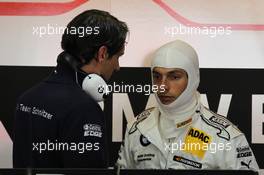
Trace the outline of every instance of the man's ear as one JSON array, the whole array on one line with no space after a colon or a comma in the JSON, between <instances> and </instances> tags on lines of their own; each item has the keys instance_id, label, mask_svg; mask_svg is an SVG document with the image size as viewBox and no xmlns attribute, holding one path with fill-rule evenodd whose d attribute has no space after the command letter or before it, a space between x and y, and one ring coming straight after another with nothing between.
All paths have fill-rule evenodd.
<instances>
[{"instance_id":1,"label":"man's ear","mask_svg":"<svg viewBox=\"0 0 264 175\"><path fill-rule=\"evenodd\" d=\"M96 60L100 63L107 59L108 55L108 50L106 46L102 46L98 49L97 56Z\"/></svg>"}]
</instances>

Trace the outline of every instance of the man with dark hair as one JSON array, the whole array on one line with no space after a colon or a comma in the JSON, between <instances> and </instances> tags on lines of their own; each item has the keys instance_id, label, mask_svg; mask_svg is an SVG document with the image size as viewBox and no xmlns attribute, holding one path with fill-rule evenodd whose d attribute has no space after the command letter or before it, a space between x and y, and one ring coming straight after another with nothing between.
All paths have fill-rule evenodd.
<instances>
[{"instance_id":1,"label":"man with dark hair","mask_svg":"<svg viewBox=\"0 0 264 175\"><path fill-rule=\"evenodd\" d=\"M97 102L102 101L107 95L107 85L104 80L109 80L113 72L119 70L119 57L123 55L125 50L125 44L128 31L127 25L123 22L114 17L107 12L98 10L87 10L74 18L68 25L63 34L61 44L64 51L58 56L56 68L48 78L42 82L26 92L18 99L15 116L13 143L13 160L14 168L23 168L27 167L40 168L104 168L108 167L107 147L105 118L103 112Z\"/></svg>"}]
</instances>

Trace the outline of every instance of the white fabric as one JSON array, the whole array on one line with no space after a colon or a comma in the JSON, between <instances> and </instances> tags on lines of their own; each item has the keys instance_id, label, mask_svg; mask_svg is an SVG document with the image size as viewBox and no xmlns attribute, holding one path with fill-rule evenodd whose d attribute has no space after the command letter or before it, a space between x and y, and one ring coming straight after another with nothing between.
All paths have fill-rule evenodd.
<instances>
[{"instance_id":1,"label":"white fabric","mask_svg":"<svg viewBox=\"0 0 264 175\"><path fill-rule=\"evenodd\" d=\"M200 112L197 112L192 116L193 120L191 124L177 131L178 135L173 142L174 146L174 150L169 150L163 141L158 126L158 122L160 115L159 109L157 108L150 110L139 115L140 119L133 123L128 123L124 143L121 147L117 164L122 168L130 169L216 169L253 170L259 171L259 168L257 162L244 134L240 131L229 121L225 118L216 114L215 114L202 106ZM203 158L197 157L197 155L183 151L179 147L176 149L180 144L185 142L190 128L195 128L204 134L210 136L210 141L209 145L214 146L206 151ZM149 144L142 145L141 141L142 135L149 140L144 142ZM182 157L182 160L188 160L184 162L175 161L175 156ZM196 142L195 137L193 137L193 143L200 143ZM199 168L193 165L200 165ZM214 150L215 146L219 147ZM213 116L215 120L211 120ZM245 156L237 156L242 154Z\"/></svg>"},{"instance_id":2,"label":"white fabric","mask_svg":"<svg viewBox=\"0 0 264 175\"><path fill-rule=\"evenodd\" d=\"M198 100L196 93L200 81L199 74L199 66L198 57L195 51L191 46L184 42L179 40L176 40L165 45L160 48L155 52L151 67L153 71L154 67L173 68L178 68L183 69L187 72L188 78L188 83L186 88L183 92L175 101L168 105L164 105L159 99L156 94L155 94L158 105L162 114L169 119L174 121L174 123L178 123L184 121L190 117L194 113L197 106Z\"/></svg>"}]
</instances>

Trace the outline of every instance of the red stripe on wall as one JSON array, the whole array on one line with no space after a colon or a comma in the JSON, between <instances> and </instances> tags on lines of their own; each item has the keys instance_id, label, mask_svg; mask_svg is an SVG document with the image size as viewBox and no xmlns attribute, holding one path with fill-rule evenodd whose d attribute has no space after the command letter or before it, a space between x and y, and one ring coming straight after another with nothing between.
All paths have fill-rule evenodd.
<instances>
[{"instance_id":1,"label":"red stripe on wall","mask_svg":"<svg viewBox=\"0 0 264 175\"><path fill-rule=\"evenodd\" d=\"M231 27L231 30L248 30L259 31L263 31L264 29L264 25L262 24L214 24L198 23L190 20L184 17L178 13L173 9L161 0L152 0L163 9L171 16L176 20L182 24L188 27L222 27L226 28L227 27Z\"/></svg>"},{"instance_id":2,"label":"red stripe on wall","mask_svg":"<svg viewBox=\"0 0 264 175\"><path fill-rule=\"evenodd\" d=\"M70 11L87 2L89 1L87 0L74 0L71 2L66 2L62 3L56 2L48 3L40 2L42 3L26 2L0 2L0 15L3 16L48 16L59 15Z\"/></svg>"}]
</instances>

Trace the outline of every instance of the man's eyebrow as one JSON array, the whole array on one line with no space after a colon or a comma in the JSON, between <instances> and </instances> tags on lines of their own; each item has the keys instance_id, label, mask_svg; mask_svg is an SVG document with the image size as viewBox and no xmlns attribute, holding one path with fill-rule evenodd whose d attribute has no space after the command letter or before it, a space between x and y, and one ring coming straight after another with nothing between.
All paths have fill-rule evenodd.
<instances>
[{"instance_id":1,"label":"man's eyebrow","mask_svg":"<svg viewBox=\"0 0 264 175\"><path fill-rule=\"evenodd\" d=\"M167 72L167 74L183 74L184 72L180 70L174 70Z\"/></svg>"},{"instance_id":2,"label":"man's eyebrow","mask_svg":"<svg viewBox=\"0 0 264 175\"><path fill-rule=\"evenodd\" d=\"M158 72L153 70L152 72L156 74L161 74Z\"/></svg>"},{"instance_id":3,"label":"man's eyebrow","mask_svg":"<svg viewBox=\"0 0 264 175\"><path fill-rule=\"evenodd\" d=\"M184 72L180 70L176 69L177 70L172 70L165 73L166 75L179 74L184 74ZM153 70L152 72L153 74L157 74L161 75L163 74L157 71Z\"/></svg>"}]
</instances>

